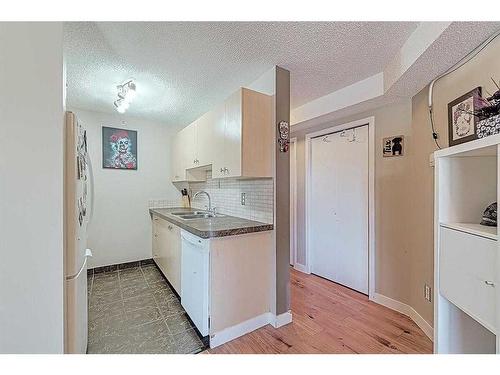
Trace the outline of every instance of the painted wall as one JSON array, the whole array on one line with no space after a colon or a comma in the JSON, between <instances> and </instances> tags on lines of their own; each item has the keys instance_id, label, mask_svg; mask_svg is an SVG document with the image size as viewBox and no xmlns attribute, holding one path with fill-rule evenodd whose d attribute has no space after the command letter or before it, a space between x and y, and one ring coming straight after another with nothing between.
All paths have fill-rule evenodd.
<instances>
[{"instance_id":1,"label":"painted wall","mask_svg":"<svg viewBox=\"0 0 500 375\"><path fill-rule=\"evenodd\" d=\"M406 210L410 200L408 196L409 182L405 177L411 165L411 159L413 152L411 145L407 145L404 157L383 158L381 151L383 137L395 135L405 135L407 143L411 140L411 103L409 99L390 105L344 118L309 129L301 131L292 131L292 135L297 138L297 263L305 264L305 198L305 134L330 127L373 116L375 117L375 199L376 259L376 292L406 303L410 302L408 287L410 280L410 255L408 233L409 229L405 219L408 214Z\"/></svg>"},{"instance_id":2,"label":"painted wall","mask_svg":"<svg viewBox=\"0 0 500 375\"><path fill-rule=\"evenodd\" d=\"M434 169L429 166L429 156L436 148L431 134L427 103L428 95L427 87L412 98L412 129L414 149L413 161L408 176L410 189L407 195L411 197L411 209L410 224L414 229L410 234L409 240L411 255L412 274L409 291L411 298L410 304L432 325L433 319L433 306L424 300L422 290L424 282L433 285L433 207L434 181L433 177ZM438 81L434 87L434 121L440 137L439 141L442 147L448 147L448 125L447 104L456 98L476 87L481 86L492 94L497 89L489 77L493 77L496 81L500 80L500 67L498 63L500 56L500 36L472 60L456 71Z\"/></svg>"},{"instance_id":3,"label":"painted wall","mask_svg":"<svg viewBox=\"0 0 500 375\"><path fill-rule=\"evenodd\" d=\"M95 267L143 259L152 258L151 233L151 221L148 209L150 200L180 201L180 194L170 181L170 147L173 136L179 129L169 127L163 124L117 114L108 114L77 109L72 109L87 130L90 153L95 179L95 209L88 233L88 245L94 254L89 267ZM138 170L115 170L102 168L102 126L106 126L137 130L138 150Z\"/></svg>"},{"instance_id":4,"label":"painted wall","mask_svg":"<svg viewBox=\"0 0 500 375\"><path fill-rule=\"evenodd\" d=\"M63 135L63 80L62 23L0 23L0 130L0 254L0 353L63 353Z\"/></svg>"},{"instance_id":5,"label":"painted wall","mask_svg":"<svg viewBox=\"0 0 500 375\"><path fill-rule=\"evenodd\" d=\"M410 305L431 325L433 325L433 304L425 300L423 293L424 283L433 286L433 237L434 171L429 162L430 154L436 150L431 134L428 112L428 86L412 98L411 102L405 101L345 118L306 130L310 132L370 116L375 116L375 142L377 154L375 163L376 242L377 260L376 292ZM497 62L500 57L500 38L498 38L463 67L438 81L434 88L434 117L436 128L440 136L439 142L443 148L448 146L448 125L447 104L456 98L478 86L492 93L497 90L490 77L500 80L500 67ZM305 180L304 135L306 131L293 133L298 137L297 152L298 178L298 263L304 262L304 252L305 240L303 230L305 221L304 212L304 188ZM406 136L406 155L402 158L382 158L380 154L381 140L383 136L402 134Z\"/></svg>"}]
</instances>

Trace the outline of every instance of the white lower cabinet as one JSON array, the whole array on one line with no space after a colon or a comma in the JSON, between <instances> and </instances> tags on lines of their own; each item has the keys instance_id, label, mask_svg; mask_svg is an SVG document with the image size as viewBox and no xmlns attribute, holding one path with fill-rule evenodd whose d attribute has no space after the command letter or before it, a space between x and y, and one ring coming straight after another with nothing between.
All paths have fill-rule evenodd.
<instances>
[{"instance_id":1,"label":"white lower cabinet","mask_svg":"<svg viewBox=\"0 0 500 375\"><path fill-rule=\"evenodd\" d=\"M170 283L176 292L180 295L181 291L181 245L180 228L154 215L153 220L153 258L156 263L164 275Z\"/></svg>"},{"instance_id":2,"label":"white lower cabinet","mask_svg":"<svg viewBox=\"0 0 500 375\"><path fill-rule=\"evenodd\" d=\"M439 263L441 272L439 278L442 295L480 323L491 332L496 333L496 308L495 304L496 262L497 242L491 239L447 228L442 226L440 235L441 247Z\"/></svg>"}]
</instances>

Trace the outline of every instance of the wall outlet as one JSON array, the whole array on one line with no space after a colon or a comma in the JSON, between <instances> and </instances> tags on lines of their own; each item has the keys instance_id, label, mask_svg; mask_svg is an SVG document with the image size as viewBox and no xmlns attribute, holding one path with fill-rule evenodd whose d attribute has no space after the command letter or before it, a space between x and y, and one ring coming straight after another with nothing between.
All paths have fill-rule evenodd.
<instances>
[{"instance_id":1,"label":"wall outlet","mask_svg":"<svg viewBox=\"0 0 500 375\"><path fill-rule=\"evenodd\" d=\"M424 297L427 301L432 302L432 290L430 286L426 284L424 286Z\"/></svg>"},{"instance_id":2,"label":"wall outlet","mask_svg":"<svg viewBox=\"0 0 500 375\"><path fill-rule=\"evenodd\" d=\"M241 205L244 205L242 206L246 205L246 193L242 192L241 195Z\"/></svg>"}]
</instances>

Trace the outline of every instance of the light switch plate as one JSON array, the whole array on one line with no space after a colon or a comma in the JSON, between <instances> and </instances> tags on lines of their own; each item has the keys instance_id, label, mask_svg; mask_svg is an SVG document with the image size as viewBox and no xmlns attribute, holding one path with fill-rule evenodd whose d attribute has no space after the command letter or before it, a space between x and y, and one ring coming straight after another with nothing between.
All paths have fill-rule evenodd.
<instances>
[{"instance_id":1,"label":"light switch plate","mask_svg":"<svg viewBox=\"0 0 500 375\"><path fill-rule=\"evenodd\" d=\"M242 206L246 205L246 193L242 192L241 195L241 205L244 205Z\"/></svg>"}]
</instances>

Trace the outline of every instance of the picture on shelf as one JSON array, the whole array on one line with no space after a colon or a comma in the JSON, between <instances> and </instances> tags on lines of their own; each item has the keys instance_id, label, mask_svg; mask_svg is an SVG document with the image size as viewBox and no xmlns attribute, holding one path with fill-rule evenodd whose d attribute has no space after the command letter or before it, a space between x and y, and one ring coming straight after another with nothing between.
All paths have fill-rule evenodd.
<instances>
[{"instance_id":1,"label":"picture on shelf","mask_svg":"<svg viewBox=\"0 0 500 375\"><path fill-rule=\"evenodd\" d=\"M454 100L448 104L448 120L449 146L452 146L473 140L478 139L476 123L476 117L474 114L480 106L482 93L481 87L476 87L476 88Z\"/></svg>"}]
</instances>

